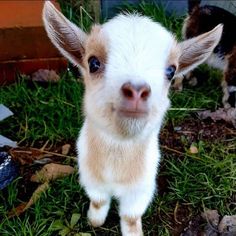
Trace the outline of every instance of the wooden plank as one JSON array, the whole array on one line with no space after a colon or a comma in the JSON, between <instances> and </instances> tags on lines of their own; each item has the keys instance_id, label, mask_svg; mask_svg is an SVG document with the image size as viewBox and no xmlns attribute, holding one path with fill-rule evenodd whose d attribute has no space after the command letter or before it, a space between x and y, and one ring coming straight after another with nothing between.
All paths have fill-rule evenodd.
<instances>
[{"instance_id":1,"label":"wooden plank","mask_svg":"<svg viewBox=\"0 0 236 236\"><path fill-rule=\"evenodd\" d=\"M4 62L0 62L0 85L6 85L16 80L16 75L19 74L24 74L29 75L36 71L40 69L52 69L58 72L64 71L67 67L67 62L64 58L58 57L56 58L46 58L48 59L42 58L22 60L13 60Z\"/></svg>"}]
</instances>

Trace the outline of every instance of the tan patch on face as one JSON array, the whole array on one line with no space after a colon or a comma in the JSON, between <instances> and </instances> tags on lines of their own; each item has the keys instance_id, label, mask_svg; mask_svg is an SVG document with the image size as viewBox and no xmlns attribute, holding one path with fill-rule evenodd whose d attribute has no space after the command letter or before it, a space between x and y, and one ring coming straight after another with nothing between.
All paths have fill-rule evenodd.
<instances>
[{"instance_id":1,"label":"tan patch on face","mask_svg":"<svg viewBox=\"0 0 236 236\"><path fill-rule=\"evenodd\" d=\"M172 47L169 54L167 61L167 63L166 67L171 66L172 66L172 65L176 67L176 72L178 69L178 63L180 54L180 50L177 44L177 42L175 42ZM166 87L168 88L169 86L169 80Z\"/></svg>"},{"instance_id":2,"label":"tan patch on face","mask_svg":"<svg viewBox=\"0 0 236 236\"><path fill-rule=\"evenodd\" d=\"M86 42L85 47L85 56L83 62L84 67L86 70L86 74L84 75L85 79L98 79L102 77L105 69L105 65L107 61L107 51L108 41L106 37L102 32L101 30L101 26L97 25L94 25L92 29L90 34ZM99 61L101 65L100 69L94 73L90 73L89 70L88 59L93 56L96 57Z\"/></svg>"},{"instance_id":3,"label":"tan patch on face","mask_svg":"<svg viewBox=\"0 0 236 236\"><path fill-rule=\"evenodd\" d=\"M122 218L125 222L127 225L129 229L128 232L131 233L135 233L135 235L141 235L139 236L143 235L142 231L141 222L141 217L135 217L123 216Z\"/></svg>"},{"instance_id":4,"label":"tan patch on face","mask_svg":"<svg viewBox=\"0 0 236 236\"><path fill-rule=\"evenodd\" d=\"M112 146L108 145L96 134L89 128L87 134L89 148L87 157L86 162L87 168L93 178L98 182L105 182L107 179L106 171L110 171L112 178L111 176L113 182L121 184L130 184L134 183L140 179L143 175L146 170L145 169L144 151L146 147L146 144L141 145L133 145L131 149L128 145L126 147L120 146Z\"/></svg>"},{"instance_id":5,"label":"tan patch on face","mask_svg":"<svg viewBox=\"0 0 236 236\"><path fill-rule=\"evenodd\" d=\"M180 54L180 50L177 44L177 41L172 47L170 51L170 53L167 60L167 66L174 65L176 66L177 69L178 63L178 62Z\"/></svg>"}]
</instances>

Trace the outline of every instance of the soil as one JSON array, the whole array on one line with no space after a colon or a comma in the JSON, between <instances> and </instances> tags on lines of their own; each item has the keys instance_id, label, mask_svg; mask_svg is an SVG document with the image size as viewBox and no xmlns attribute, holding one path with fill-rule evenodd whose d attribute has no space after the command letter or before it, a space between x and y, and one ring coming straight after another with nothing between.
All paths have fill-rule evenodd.
<instances>
[{"instance_id":1,"label":"soil","mask_svg":"<svg viewBox=\"0 0 236 236\"><path fill-rule=\"evenodd\" d=\"M223 122L217 122L215 123L209 120L205 120L203 121L196 118L190 118L175 125L171 123L166 124L162 129L160 136L160 142L163 155L170 159L170 155L174 158L182 158L181 152L185 152L184 147L189 146L193 143L197 143L201 140L211 142L215 142L230 139L235 137L236 131L233 127ZM53 163L64 163L65 157L45 155L45 153L41 152L39 148L32 149L31 147L22 147L15 149L8 149L7 151L12 154L13 157L20 167L20 174L22 177L18 186L18 197L22 202L27 201L38 186L38 184L30 181L30 178L35 171L41 168L44 164L34 164L34 160L41 160L46 158L53 159ZM191 211L187 205L180 204L176 203L173 207L173 214L168 215L169 225L173 229L171 235L175 236L183 234L184 235L199 235L198 231L202 226L202 218L199 216L193 216ZM160 196L167 192L168 192L168 176L158 176L158 187ZM47 152L59 153L60 155L62 147L65 143L61 143L49 149L46 148ZM118 216L116 217L117 213L109 213L113 215L112 218L116 218L115 223L107 221L106 226L112 228L119 221ZM155 222L161 222L159 215L154 214L150 220L150 224L158 224ZM76 156L74 142L70 142L71 148L68 154L70 156ZM192 227L197 232L193 234L185 233ZM160 172L164 171L166 167L162 166L160 168ZM102 230L96 230L98 236ZM71 161L71 165L75 165L75 161ZM158 235L156 232L152 235ZM105 235L103 232L101 235Z\"/></svg>"},{"instance_id":2,"label":"soil","mask_svg":"<svg viewBox=\"0 0 236 236\"><path fill-rule=\"evenodd\" d=\"M216 142L221 142L235 138L236 132L235 128L225 122L213 122L209 119L203 121L199 119L190 118L181 122L176 126L170 123L167 124L162 130L160 136L160 142L162 151L162 155L166 158L183 158L182 152L185 153L186 146L190 147L192 143L198 143L199 141ZM201 233L205 223L206 223L200 215L194 215L188 207L188 205L179 205L173 206L173 214L168 214L169 220L169 224L172 228L171 235L176 236L182 235L183 236L195 236L202 235ZM158 176L158 194L162 195L168 192L168 176ZM165 166L161 165L160 168L160 173L165 171Z\"/></svg>"},{"instance_id":3,"label":"soil","mask_svg":"<svg viewBox=\"0 0 236 236\"><path fill-rule=\"evenodd\" d=\"M214 142L226 140L231 138L236 135L236 130L230 125L224 122L213 122L210 120L204 120L204 121L197 119L190 118L181 122L176 126L170 123L165 126L162 130L160 136L160 142L162 146L174 149L180 151L184 151L183 141L185 141L189 146L193 143L197 143L201 140L202 141Z\"/></svg>"}]
</instances>

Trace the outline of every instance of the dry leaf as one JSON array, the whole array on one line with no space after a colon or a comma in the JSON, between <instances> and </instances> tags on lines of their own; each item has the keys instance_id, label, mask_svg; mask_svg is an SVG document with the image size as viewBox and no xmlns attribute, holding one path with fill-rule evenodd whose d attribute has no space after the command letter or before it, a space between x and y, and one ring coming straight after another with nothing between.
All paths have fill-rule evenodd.
<instances>
[{"instance_id":1,"label":"dry leaf","mask_svg":"<svg viewBox=\"0 0 236 236\"><path fill-rule=\"evenodd\" d=\"M46 191L49 187L49 186L48 182L44 182L46 183L42 184L35 190L30 199L27 203L23 203L18 206L10 211L8 215L9 217L10 218L16 216L18 216L24 212L34 204L40 197L42 193Z\"/></svg>"},{"instance_id":2,"label":"dry leaf","mask_svg":"<svg viewBox=\"0 0 236 236\"><path fill-rule=\"evenodd\" d=\"M48 182L46 182L44 183L39 186L38 187L34 192L31 197L24 209L24 211L28 209L31 206L39 199L42 193L46 191L49 187L49 186Z\"/></svg>"},{"instance_id":3,"label":"dry leaf","mask_svg":"<svg viewBox=\"0 0 236 236\"><path fill-rule=\"evenodd\" d=\"M201 215L203 218L204 219L212 225L216 227L217 225L218 227L219 221L219 215L217 210L212 210L208 209L204 211Z\"/></svg>"},{"instance_id":4,"label":"dry leaf","mask_svg":"<svg viewBox=\"0 0 236 236\"><path fill-rule=\"evenodd\" d=\"M22 203L16 207L11 210L8 214L8 218L11 218L15 216L18 216L23 213L25 208L27 204L25 201L24 203Z\"/></svg>"},{"instance_id":5,"label":"dry leaf","mask_svg":"<svg viewBox=\"0 0 236 236\"><path fill-rule=\"evenodd\" d=\"M226 235L236 235L236 215L231 216L225 215L227 216L224 216L220 223L218 227L219 232L222 233L227 233L225 232L229 233Z\"/></svg>"},{"instance_id":6,"label":"dry leaf","mask_svg":"<svg viewBox=\"0 0 236 236\"><path fill-rule=\"evenodd\" d=\"M42 82L58 82L60 78L58 74L53 70L41 69L39 69L39 70L32 74L32 79L33 81Z\"/></svg>"},{"instance_id":7,"label":"dry leaf","mask_svg":"<svg viewBox=\"0 0 236 236\"><path fill-rule=\"evenodd\" d=\"M198 112L198 116L199 115L201 119L211 118L213 121L222 120L227 121L225 122L231 123L235 128L236 126L236 108L230 108L228 109L222 108L219 109L214 112L209 111L211 110L201 111L203 112Z\"/></svg>"},{"instance_id":8,"label":"dry leaf","mask_svg":"<svg viewBox=\"0 0 236 236\"><path fill-rule=\"evenodd\" d=\"M21 165L26 165L33 164L35 160L39 160L47 157L51 157L52 155L47 154L43 153L39 150L37 150L29 148L14 148L10 150L10 154L15 162L19 163Z\"/></svg>"},{"instance_id":9,"label":"dry leaf","mask_svg":"<svg viewBox=\"0 0 236 236\"><path fill-rule=\"evenodd\" d=\"M34 182L42 182L40 183L48 182L52 180L72 174L75 170L74 168L68 165L64 165L52 163L48 164L46 164L41 170L36 172L37 173L31 176L31 181Z\"/></svg>"},{"instance_id":10,"label":"dry leaf","mask_svg":"<svg viewBox=\"0 0 236 236\"><path fill-rule=\"evenodd\" d=\"M62 154L64 155L68 155L69 151L70 151L71 145L70 144L66 144L62 146Z\"/></svg>"}]
</instances>

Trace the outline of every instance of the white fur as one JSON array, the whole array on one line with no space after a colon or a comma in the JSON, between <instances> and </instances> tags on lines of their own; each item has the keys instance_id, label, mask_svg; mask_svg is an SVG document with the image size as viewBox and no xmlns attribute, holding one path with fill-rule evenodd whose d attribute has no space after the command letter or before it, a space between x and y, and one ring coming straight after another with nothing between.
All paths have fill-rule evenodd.
<instances>
[{"instance_id":1,"label":"white fur","mask_svg":"<svg viewBox=\"0 0 236 236\"><path fill-rule=\"evenodd\" d=\"M85 78L85 90L84 105L85 121L80 133L77 144L80 181L91 201L87 217L94 226L99 226L104 223L109 207L111 198L115 197L120 203L119 212L121 219L121 227L122 235L129 236L142 236L141 218L152 199L156 190L156 183L155 179L160 159L158 136L164 116L169 106L168 92L170 83L165 76L165 70L169 63L175 63L178 68L178 58L184 58L195 57L191 52L196 50L195 44L193 48L188 42L184 51L179 55L182 46L178 46L172 34L165 29L159 24L146 17L135 15L120 15L101 26L98 36L104 39L107 55L104 71L100 78L95 78L89 73L88 68L84 63L78 64ZM65 43L71 43L70 47L59 48L63 55L75 63L80 63L71 52L63 52L68 48L74 48L76 35L78 32L79 48L84 49L83 60L89 57L86 53L86 41L89 37L77 30L55 10L48 1L45 5L43 17L47 32L53 43L58 47L64 44L59 44L56 35L60 34L60 41L66 31ZM151 89L151 93L145 104L148 111L144 117L130 118L120 114L119 110L124 99L121 92L122 85L130 81L133 85L147 84ZM204 40L211 40L213 46L219 39L221 33L219 28L213 34L196 40L201 45L197 48L201 50ZM170 53L176 48L176 61L169 62ZM194 61L196 66L201 62L202 58ZM52 31L63 29L58 33ZM187 67L185 62L184 70L187 71ZM128 167L126 163L132 163ZM102 169L98 169L102 163ZM64 29L68 28L68 32Z\"/></svg>"},{"instance_id":2,"label":"white fur","mask_svg":"<svg viewBox=\"0 0 236 236\"><path fill-rule=\"evenodd\" d=\"M144 168L146 169L145 174L139 181L132 185L127 185L119 184L115 182L108 162L104 170L103 176L107 184L101 183L93 178L87 168L86 163L87 152L89 147L87 143L87 135L85 134L88 123L85 122L80 134L77 144L77 148L79 152L80 182L85 187L90 198L96 201L107 200L112 196L114 196L121 201L120 211L120 215L129 215L131 211L133 216L139 216L143 214L152 197L155 190L155 177L160 155L157 142L156 131L151 133L150 141L146 153L145 158L146 162ZM104 142L102 148L116 147L115 149L131 149L135 142L142 146L143 142L147 142L148 140L142 138L135 140L135 139L123 141L110 136L97 130L97 134L102 141ZM121 158L125 160L129 156L115 156L115 150L109 154L111 155L106 156L107 160ZM140 195L140 199L136 197Z\"/></svg>"},{"instance_id":3,"label":"white fur","mask_svg":"<svg viewBox=\"0 0 236 236\"><path fill-rule=\"evenodd\" d=\"M206 63L210 66L214 67L214 68L222 70L222 71L226 69L225 68L229 65L227 65L227 60L225 59L220 58L217 54L213 53L212 53L210 57L206 60Z\"/></svg>"}]
</instances>

